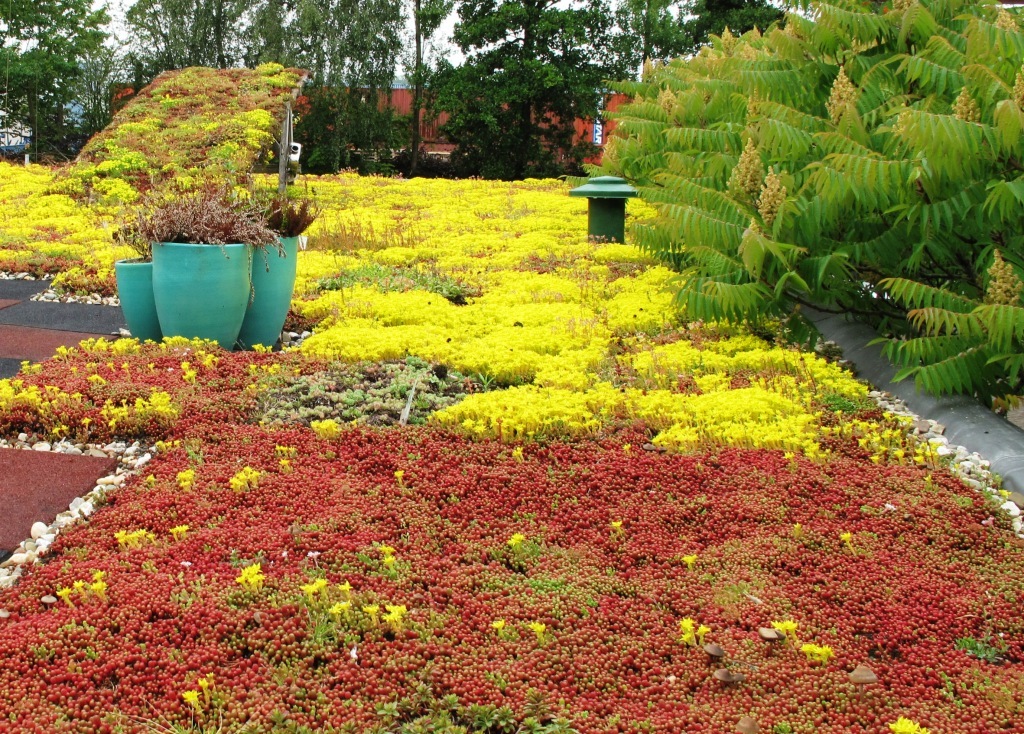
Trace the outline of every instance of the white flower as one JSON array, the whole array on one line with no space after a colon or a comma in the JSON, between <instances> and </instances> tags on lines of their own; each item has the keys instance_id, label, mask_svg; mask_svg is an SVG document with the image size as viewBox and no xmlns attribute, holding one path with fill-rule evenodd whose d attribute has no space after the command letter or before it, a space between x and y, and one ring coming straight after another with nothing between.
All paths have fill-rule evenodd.
<instances>
[{"instance_id":1,"label":"white flower","mask_svg":"<svg viewBox=\"0 0 1024 734\"><path fill-rule=\"evenodd\" d=\"M193 565L191 562L187 561L184 561L180 562L180 565L187 568L191 567Z\"/></svg>"},{"instance_id":2,"label":"white flower","mask_svg":"<svg viewBox=\"0 0 1024 734\"><path fill-rule=\"evenodd\" d=\"M350 657L352 661L356 661L358 658L357 645L353 645L349 653Z\"/></svg>"}]
</instances>

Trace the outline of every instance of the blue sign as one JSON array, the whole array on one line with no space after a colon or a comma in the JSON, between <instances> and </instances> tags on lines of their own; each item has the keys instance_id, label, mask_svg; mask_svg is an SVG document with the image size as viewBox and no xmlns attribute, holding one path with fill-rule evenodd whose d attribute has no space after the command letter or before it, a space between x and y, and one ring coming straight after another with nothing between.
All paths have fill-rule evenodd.
<instances>
[{"instance_id":1,"label":"blue sign","mask_svg":"<svg viewBox=\"0 0 1024 734\"><path fill-rule=\"evenodd\" d=\"M601 145L603 142L603 124L599 117L594 120L592 141L594 145Z\"/></svg>"}]
</instances>

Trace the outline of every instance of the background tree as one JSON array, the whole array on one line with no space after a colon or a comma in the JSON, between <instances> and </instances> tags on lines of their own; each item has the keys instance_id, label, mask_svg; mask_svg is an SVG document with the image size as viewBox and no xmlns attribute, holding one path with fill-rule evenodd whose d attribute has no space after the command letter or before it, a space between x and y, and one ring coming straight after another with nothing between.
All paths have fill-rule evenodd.
<instances>
[{"instance_id":1,"label":"background tree","mask_svg":"<svg viewBox=\"0 0 1024 734\"><path fill-rule=\"evenodd\" d=\"M163 71L191 66L203 66L227 68L239 62L242 56L243 22L251 5L244 0L138 0L126 12L126 22L132 38L131 57L135 69L136 85L141 86Z\"/></svg>"},{"instance_id":2,"label":"background tree","mask_svg":"<svg viewBox=\"0 0 1024 734\"><path fill-rule=\"evenodd\" d=\"M690 37L684 27L684 20L687 4L684 0L621 0L615 11L615 20L618 31L613 40L613 49L634 78L646 62L657 60L667 60L677 57L690 48Z\"/></svg>"},{"instance_id":3,"label":"background tree","mask_svg":"<svg viewBox=\"0 0 1024 734\"><path fill-rule=\"evenodd\" d=\"M645 81L622 84L635 100L617 114L620 124L606 150L604 169L637 181L645 198L658 206L659 217L636 231L639 243L682 271L678 301L693 319L754 321L781 316L794 328L806 327L796 307L807 305L860 316L905 335L889 343L888 352L923 387L935 393L964 392L992 402L1024 393L1024 304L1020 299L1024 254L1024 34L1015 15L1000 7L966 0L898 0L886 10L854 0L812 4L809 14L788 14L784 27L738 37L725 33L694 58L658 69Z\"/></svg>"},{"instance_id":4,"label":"background tree","mask_svg":"<svg viewBox=\"0 0 1024 734\"><path fill-rule=\"evenodd\" d=\"M68 135L73 131L73 120L69 119L68 108L74 97L74 84L80 73L79 59L101 47L105 37L102 27L108 20L104 10L93 10L89 0L9 0L0 4L0 30L3 40L0 46L0 70L4 71L0 83L0 107L6 114L4 124L19 124L33 132L33 148L35 152L65 155Z\"/></svg>"},{"instance_id":5,"label":"background tree","mask_svg":"<svg viewBox=\"0 0 1024 734\"><path fill-rule=\"evenodd\" d=\"M587 147L574 141L573 120L595 116L602 80L620 74L609 54L610 13L601 0L462 0L453 39L467 58L460 67L442 66L437 87L437 106L451 114L445 132L457 147L452 159L461 175L476 174L491 178L517 179L533 175L552 175L579 165Z\"/></svg>"},{"instance_id":6,"label":"background tree","mask_svg":"<svg viewBox=\"0 0 1024 734\"><path fill-rule=\"evenodd\" d=\"M84 136L90 136L103 129L112 120L115 95L124 88L127 77L127 70L124 56L118 48L106 44L85 52L79 60L79 71L72 89L75 102L80 109L79 121L80 133Z\"/></svg>"},{"instance_id":7,"label":"background tree","mask_svg":"<svg viewBox=\"0 0 1024 734\"><path fill-rule=\"evenodd\" d=\"M772 3L767 0L692 0L687 7L688 18L682 26L687 39L681 50L687 54L696 52L701 46L709 42L712 35L720 35L727 26L734 35L741 35L756 27L761 31L766 30L771 23L781 20L785 15L778 6L785 2Z\"/></svg>"},{"instance_id":8,"label":"background tree","mask_svg":"<svg viewBox=\"0 0 1024 734\"><path fill-rule=\"evenodd\" d=\"M413 177L417 173L421 143L420 126L424 103L424 92L430 71L424 60L424 46L449 16L454 8L455 0L412 0L412 14L414 38L414 54L410 72L410 79L412 87L411 131L411 162L409 175Z\"/></svg>"},{"instance_id":9,"label":"background tree","mask_svg":"<svg viewBox=\"0 0 1024 734\"><path fill-rule=\"evenodd\" d=\"M290 25L289 34L294 49L292 62L312 73L306 88L309 108L299 121L296 138L313 146L305 162L309 170L333 171L360 163L352 158L353 149L373 152L396 147L397 130L391 110L380 102L390 94L402 45L401 34L404 23L401 0L297 0L294 22Z\"/></svg>"}]
</instances>

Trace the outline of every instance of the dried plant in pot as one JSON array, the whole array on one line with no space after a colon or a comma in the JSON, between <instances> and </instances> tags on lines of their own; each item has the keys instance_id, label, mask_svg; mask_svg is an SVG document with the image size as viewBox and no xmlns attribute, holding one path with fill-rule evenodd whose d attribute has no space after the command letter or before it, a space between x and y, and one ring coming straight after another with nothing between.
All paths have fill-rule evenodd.
<instances>
[{"instance_id":1,"label":"dried plant in pot","mask_svg":"<svg viewBox=\"0 0 1024 734\"><path fill-rule=\"evenodd\" d=\"M262 203L263 215L268 226L278 237L277 247L254 253L251 273L252 297L248 305L237 342L244 348L251 348L257 345L273 346L280 337L291 302L295 282L299 239L319 215L319 209L312 200L278 197Z\"/></svg>"},{"instance_id":2,"label":"dried plant in pot","mask_svg":"<svg viewBox=\"0 0 1024 734\"><path fill-rule=\"evenodd\" d=\"M132 223L140 236L153 245L153 290L156 309L163 336L211 339L227 349L234 347L243 321L251 290L251 268L254 252L277 245L277 235L268 227L261 207L249 198L238 196L233 188L223 185L207 185L191 191L162 193L150 199L136 214Z\"/></svg>"}]
</instances>

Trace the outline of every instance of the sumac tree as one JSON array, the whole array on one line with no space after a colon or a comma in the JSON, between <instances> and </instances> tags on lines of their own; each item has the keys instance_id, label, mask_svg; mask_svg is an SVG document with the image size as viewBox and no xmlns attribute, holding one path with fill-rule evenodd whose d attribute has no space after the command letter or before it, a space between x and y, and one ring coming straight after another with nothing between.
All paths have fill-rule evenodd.
<instances>
[{"instance_id":1,"label":"sumac tree","mask_svg":"<svg viewBox=\"0 0 1024 734\"><path fill-rule=\"evenodd\" d=\"M637 242L680 269L678 300L692 318L746 320L780 317L801 327L800 304L856 314L901 334L887 345L888 354L922 387L936 393L962 392L997 401L1024 392L1024 316L1019 287L1024 258L1024 33L1015 14L995 4L956 0L899 0L884 4L836 0L812 4L761 34L754 30L738 38L725 31L695 56L655 68L640 81L617 85L634 100L614 115L619 125L606 149L601 171L625 176L638 184L643 197L657 206L659 216L636 230Z\"/></svg>"}]
</instances>

